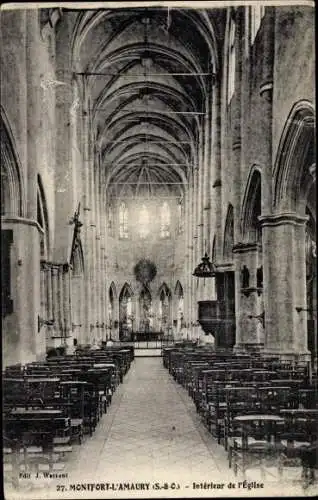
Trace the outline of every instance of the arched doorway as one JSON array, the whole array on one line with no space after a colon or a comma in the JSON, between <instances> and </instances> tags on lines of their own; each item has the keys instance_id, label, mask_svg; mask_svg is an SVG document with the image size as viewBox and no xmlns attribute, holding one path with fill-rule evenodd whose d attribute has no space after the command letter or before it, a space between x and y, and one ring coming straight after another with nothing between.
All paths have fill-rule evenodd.
<instances>
[{"instance_id":1,"label":"arched doorway","mask_svg":"<svg viewBox=\"0 0 318 500\"><path fill-rule=\"evenodd\" d=\"M2 107L1 106L0 127L1 136L0 145L1 183L1 297L2 332L2 349L4 362L8 364L20 361L23 356L20 347L19 336L23 334L21 327L22 319L19 309L21 306L26 308L22 302L25 288L18 285L24 280L22 274L23 252L18 251L20 232L20 227L18 223L13 223L14 219L25 217L20 163L16 151L15 144L9 123ZM27 248L26 244L22 246L23 250ZM25 305L28 300L24 299Z\"/></svg>"},{"instance_id":2,"label":"arched doorway","mask_svg":"<svg viewBox=\"0 0 318 500\"><path fill-rule=\"evenodd\" d=\"M236 257L237 277L237 296L239 300L236 335L237 333L236 348L242 347L245 349L262 349L264 344L264 320L262 320L264 312L263 289L263 267L262 244L262 228L260 220L262 203L261 176L261 171L258 166L253 165L249 173L242 205L240 230L242 241L235 247L234 252Z\"/></svg>"},{"instance_id":3,"label":"arched doorway","mask_svg":"<svg viewBox=\"0 0 318 500\"><path fill-rule=\"evenodd\" d=\"M139 301L139 314L140 322L139 326L140 334L140 339L149 340L152 332L153 332L153 321L154 317L153 313L152 296L150 291L148 287L144 285L140 292Z\"/></svg>"},{"instance_id":4,"label":"arched doorway","mask_svg":"<svg viewBox=\"0 0 318 500\"><path fill-rule=\"evenodd\" d=\"M184 323L184 295L183 288L179 280L178 280L176 284L175 290L176 302L176 334L177 338L182 336L182 330Z\"/></svg>"},{"instance_id":5,"label":"arched doorway","mask_svg":"<svg viewBox=\"0 0 318 500\"><path fill-rule=\"evenodd\" d=\"M167 335L172 331L171 318L171 292L166 283L163 283L159 289L159 303L158 320L160 334Z\"/></svg>"},{"instance_id":6,"label":"arched doorway","mask_svg":"<svg viewBox=\"0 0 318 500\"><path fill-rule=\"evenodd\" d=\"M120 293L119 298L119 340L131 340L131 336L133 329L133 310L132 303L133 293L131 287L126 282Z\"/></svg>"},{"instance_id":7,"label":"arched doorway","mask_svg":"<svg viewBox=\"0 0 318 500\"><path fill-rule=\"evenodd\" d=\"M109 288L108 295L108 322L106 326L107 332L107 338L108 336L112 338L113 338L113 334L116 318L116 301L117 295L116 288L114 282L112 282Z\"/></svg>"},{"instance_id":8,"label":"arched doorway","mask_svg":"<svg viewBox=\"0 0 318 500\"><path fill-rule=\"evenodd\" d=\"M234 225L234 210L232 204L229 204L225 221L223 243L223 260L226 270L216 273L217 305L217 313L219 321L214 333L215 343L215 347L223 347L232 348L235 342L235 276L233 268Z\"/></svg>"}]
</instances>

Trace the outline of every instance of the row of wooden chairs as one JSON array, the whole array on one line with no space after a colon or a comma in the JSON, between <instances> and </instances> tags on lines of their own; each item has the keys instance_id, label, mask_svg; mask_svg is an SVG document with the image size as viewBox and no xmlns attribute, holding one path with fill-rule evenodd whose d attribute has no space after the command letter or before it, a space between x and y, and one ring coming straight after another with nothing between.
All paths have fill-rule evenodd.
<instances>
[{"instance_id":1,"label":"row of wooden chairs","mask_svg":"<svg viewBox=\"0 0 318 500\"><path fill-rule=\"evenodd\" d=\"M94 351L80 351L72 355L50 358L45 361L7 367L3 374L3 393L4 457L11 472L12 482L18 486L18 478L21 471L38 470L44 464L50 470L65 460L73 448L74 443L82 444L84 434L92 435L103 415L111 403L113 393L128 371L134 358L132 348L126 349L119 347Z\"/></svg>"},{"instance_id":2,"label":"row of wooden chairs","mask_svg":"<svg viewBox=\"0 0 318 500\"><path fill-rule=\"evenodd\" d=\"M217 352L206 347L202 348L192 345L180 345L164 349L163 363L175 380L184 387L192 398L198 412L207 428L228 453L229 466L234 468L235 473L240 469L244 476L250 465L261 464L269 458L272 463L275 457L280 476L286 464L298 465L302 462L304 478L309 466L311 479L317 464L317 456L313 458L317 450L318 409L317 386L310 379L310 371L307 364L282 361L277 358L263 356L258 353L238 355L230 351Z\"/></svg>"}]
</instances>

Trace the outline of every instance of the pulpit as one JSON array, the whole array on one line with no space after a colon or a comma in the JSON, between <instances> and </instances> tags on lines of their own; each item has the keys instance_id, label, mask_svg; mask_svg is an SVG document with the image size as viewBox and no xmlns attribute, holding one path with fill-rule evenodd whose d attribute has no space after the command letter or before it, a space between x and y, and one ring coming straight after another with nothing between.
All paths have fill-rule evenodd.
<instances>
[{"instance_id":1,"label":"pulpit","mask_svg":"<svg viewBox=\"0 0 318 500\"><path fill-rule=\"evenodd\" d=\"M203 301L198 301L198 321L206 334L210 334L215 335L215 331L217 327L218 322L217 315L217 300L205 300Z\"/></svg>"}]
</instances>

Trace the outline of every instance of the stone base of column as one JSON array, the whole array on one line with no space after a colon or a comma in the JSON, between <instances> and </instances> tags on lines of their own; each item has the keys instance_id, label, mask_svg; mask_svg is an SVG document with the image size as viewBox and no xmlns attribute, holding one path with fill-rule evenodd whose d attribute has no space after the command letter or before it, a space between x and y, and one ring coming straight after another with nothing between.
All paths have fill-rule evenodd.
<instances>
[{"instance_id":1,"label":"stone base of column","mask_svg":"<svg viewBox=\"0 0 318 500\"><path fill-rule=\"evenodd\" d=\"M236 344L233 348L233 352L238 353L263 353L264 351L264 344L255 342L256 343L240 343Z\"/></svg>"},{"instance_id":2,"label":"stone base of column","mask_svg":"<svg viewBox=\"0 0 318 500\"><path fill-rule=\"evenodd\" d=\"M304 364L309 363L310 363L311 359L311 354L308 350L302 352L289 350L287 349L278 349L265 347L263 353L267 356L275 356L279 357L280 360L285 361L303 362Z\"/></svg>"},{"instance_id":3,"label":"stone base of column","mask_svg":"<svg viewBox=\"0 0 318 500\"><path fill-rule=\"evenodd\" d=\"M233 345L233 352L238 354L241 353L245 353L246 351L245 345L241 343L240 343Z\"/></svg>"}]
</instances>

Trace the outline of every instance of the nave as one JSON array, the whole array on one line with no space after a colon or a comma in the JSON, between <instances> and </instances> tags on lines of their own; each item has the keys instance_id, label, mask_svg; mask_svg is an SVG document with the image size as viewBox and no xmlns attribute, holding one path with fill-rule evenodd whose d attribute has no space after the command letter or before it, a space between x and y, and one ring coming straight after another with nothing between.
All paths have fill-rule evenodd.
<instances>
[{"instance_id":1,"label":"nave","mask_svg":"<svg viewBox=\"0 0 318 500\"><path fill-rule=\"evenodd\" d=\"M302 470L308 472L302 446L317 447L317 432L303 434L312 423L311 414L317 412L317 398L306 402L302 395L317 393L318 344L317 329L317 277L314 5L252 3L181 2L178 7L169 2L128 6L99 2L85 6L76 2L53 8L5 5L1 12L0 91L2 357L4 370L5 458L16 465L37 467L43 458L47 467L65 466L78 482L83 474L107 482L109 469L124 481L137 470L152 470L139 481L151 481L155 473L164 481L177 481L180 469L187 478L213 482L223 474L240 482L239 462L248 480L273 482L243 462L257 451L273 451L279 460L297 455L290 474L299 474L293 494L300 488ZM60 491L50 490L53 496L87 497L88 491L68 490L60 477ZM210 496L212 491L188 488L179 496ZM264 416L249 428L248 408ZM279 434L269 436L265 423L277 422ZM245 436L233 433L245 431L257 442L252 448ZM182 341L181 352L166 347ZM28 477L21 476L22 488L27 489ZM157 494L170 496L171 491L160 490ZM20 500L21 490L12 495ZM229 436L233 445L225 448ZM234 425L240 416L241 428Z\"/></svg>"}]
</instances>

